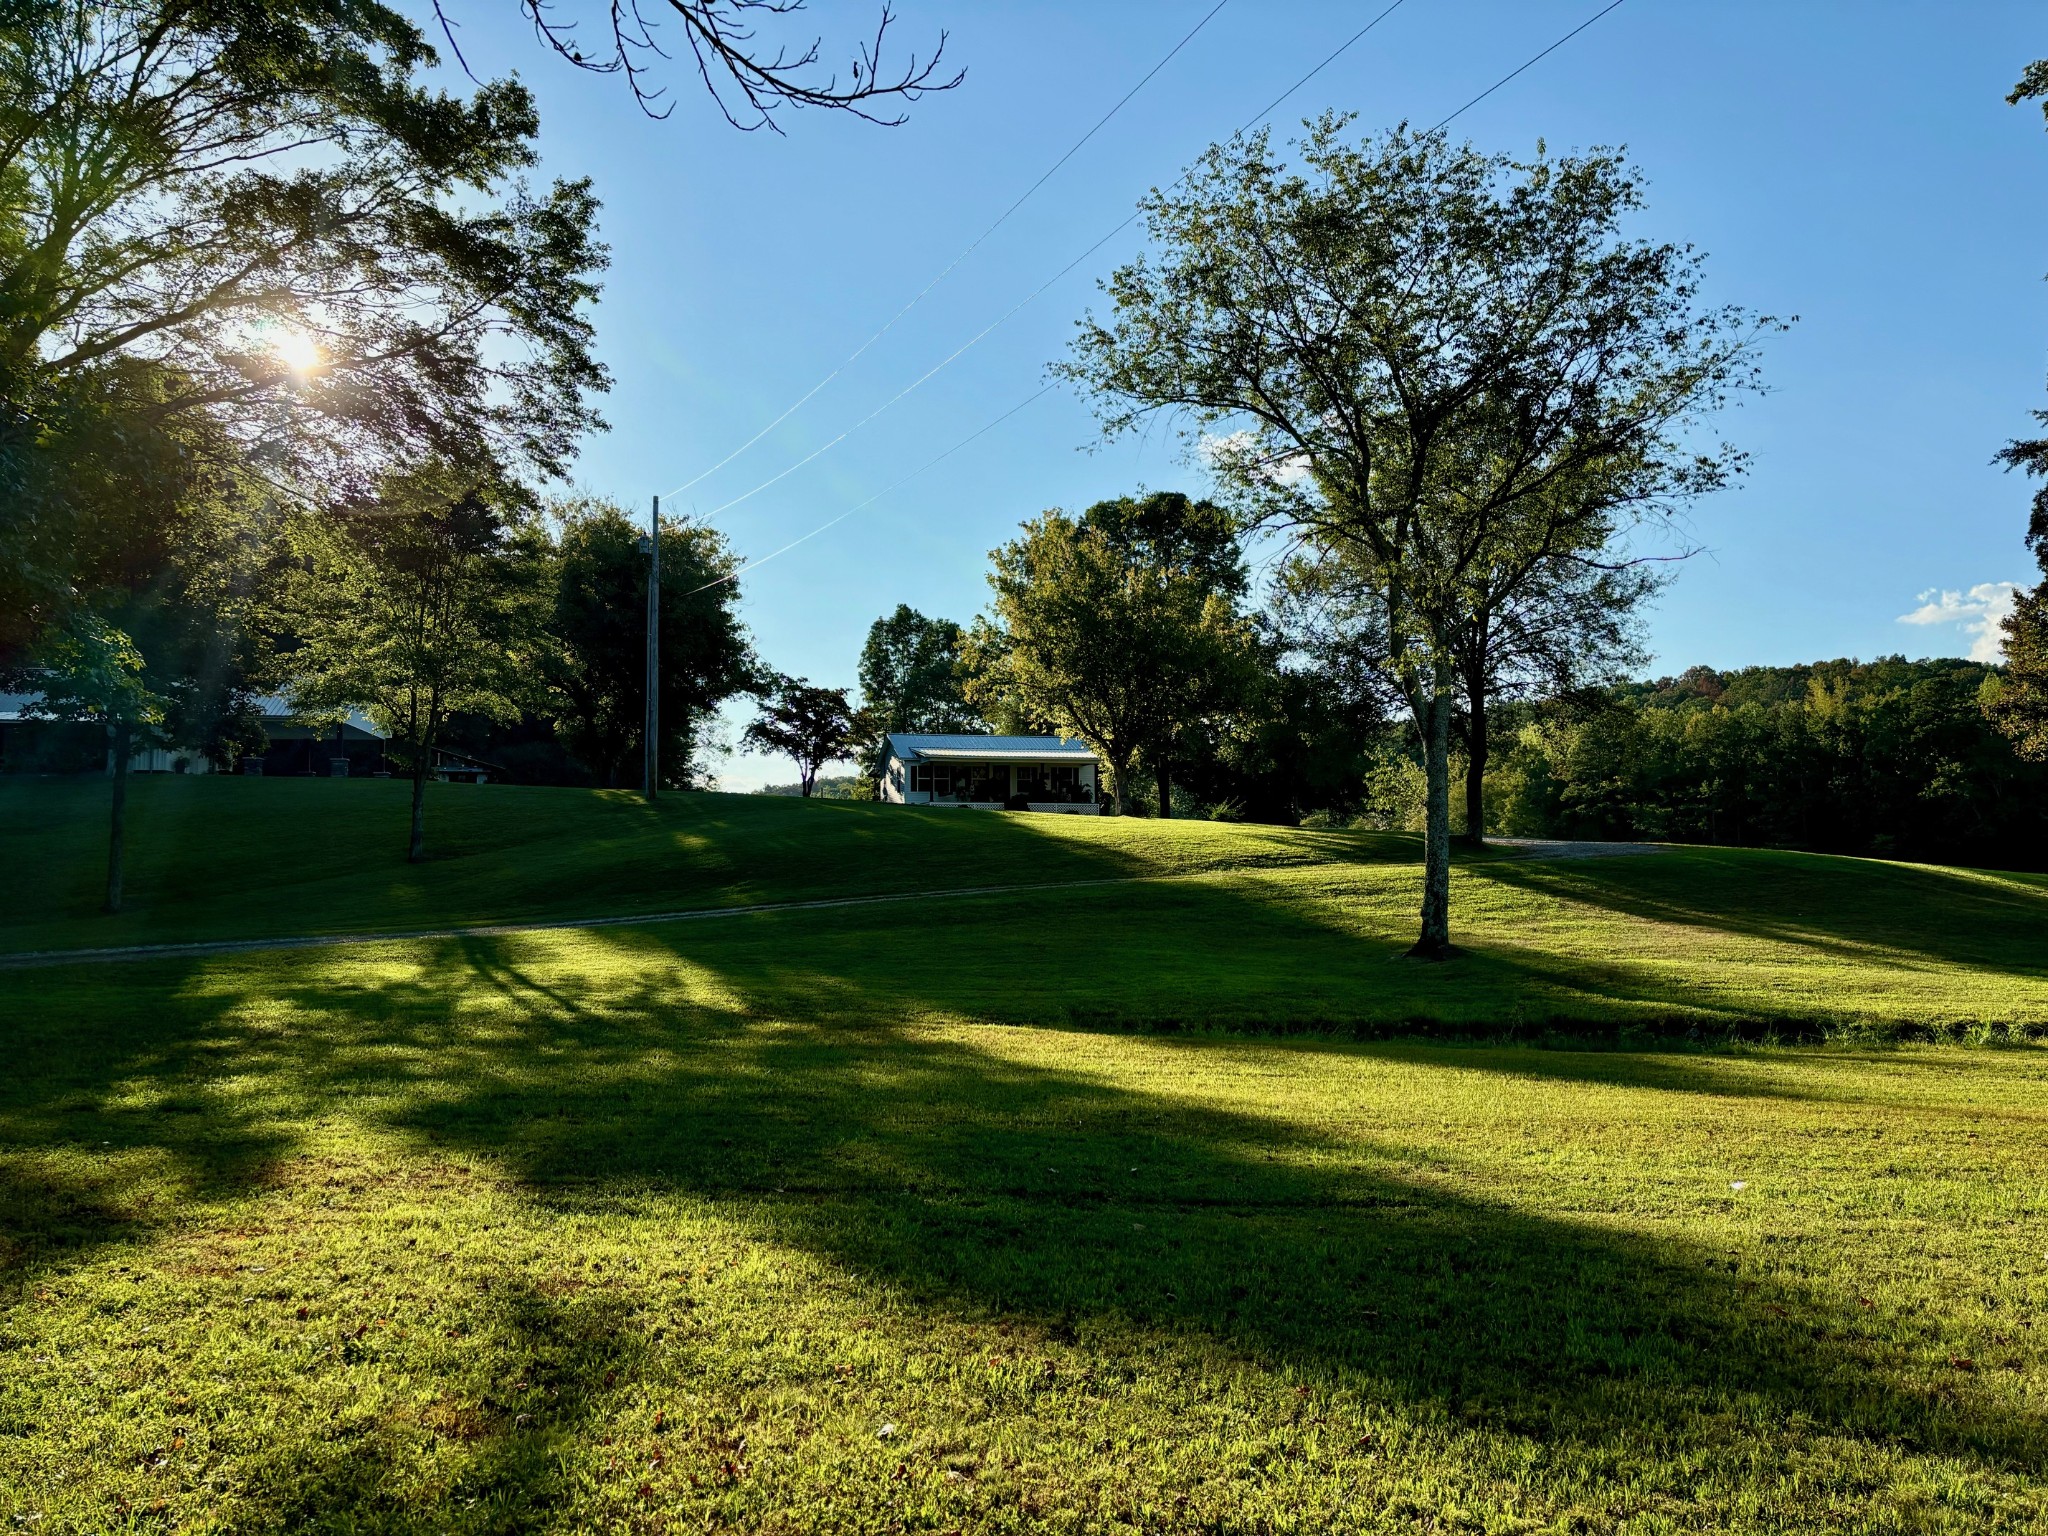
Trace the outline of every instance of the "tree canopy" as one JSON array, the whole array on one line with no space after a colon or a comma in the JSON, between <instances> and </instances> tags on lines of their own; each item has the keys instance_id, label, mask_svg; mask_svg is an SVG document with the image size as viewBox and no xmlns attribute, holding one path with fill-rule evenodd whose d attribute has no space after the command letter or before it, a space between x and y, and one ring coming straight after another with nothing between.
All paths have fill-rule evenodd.
<instances>
[{"instance_id":1,"label":"tree canopy","mask_svg":"<svg viewBox=\"0 0 2048 1536\"><path fill-rule=\"evenodd\" d=\"M1124 433L1162 413L1199 438L1203 454L1250 522L1286 527L1315 550L1342 554L1371 584L1387 677L1409 706L1425 743L1430 808L1419 957L1449 951L1449 739L1458 697L1459 639L1563 562L1623 561L1615 546L1636 524L1723 484L1743 463L1734 449L1693 447L1685 431L1734 391L1754 386L1754 317L1700 302L1701 259L1687 248L1626 238L1621 227L1642 206L1641 177L1616 153L1517 161L1405 129L1349 143L1346 119L1330 114L1310 124L1292 167L1262 133L1213 147L1180 182L1142 203L1155 251L1119 269L1105 286L1112 313L1084 320L1064 373L1094 394L1107 433Z\"/></svg>"},{"instance_id":2,"label":"tree canopy","mask_svg":"<svg viewBox=\"0 0 2048 1536\"><path fill-rule=\"evenodd\" d=\"M1253 651L1252 629L1217 583L1225 568L1199 538L1172 534L1166 513L1155 507L1157 537L1140 537L1139 503L1110 503L1077 520L1056 509L1025 525L1022 537L992 553L993 614L972 640L970 697L992 711L1043 723L1095 746L1108 764L1117 809L1128 810L1136 765L1142 756L1156 778L1161 814L1170 814L1170 769L1183 737L1238 697Z\"/></svg>"},{"instance_id":3,"label":"tree canopy","mask_svg":"<svg viewBox=\"0 0 2048 1536\"><path fill-rule=\"evenodd\" d=\"M10 491L0 515L0 601L31 634L83 596L69 552L93 545L87 526L104 502L78 490L81 467L96 462L132 486L134 460L212 455L292 501L363 498L395 471L439 461L560 475L596 417L588 398L605 387L586 312L605 253L592 236L597 203L586 181L529 188L537 121L530 95L514 81L486 83L465 98L428 88L419 78L434 57L417 25L385 4L231 0L28 0L0 21L0 431L0 471Z\"/></svg>"},{"instance_id":4,"label":"tree canopy","mask_svg":"<svg viewBox=\"0 0 2048 1536\"><path fill-rule=\"evenodd\" d=\"M844 690L817 686L804 679L777 674L764 685L760 714L745 730L744 743L759 750L788 755L798 768L801 796L812 795L821 766L851 756L855 738L854 712Z\"/></svg>"}]
</instances>

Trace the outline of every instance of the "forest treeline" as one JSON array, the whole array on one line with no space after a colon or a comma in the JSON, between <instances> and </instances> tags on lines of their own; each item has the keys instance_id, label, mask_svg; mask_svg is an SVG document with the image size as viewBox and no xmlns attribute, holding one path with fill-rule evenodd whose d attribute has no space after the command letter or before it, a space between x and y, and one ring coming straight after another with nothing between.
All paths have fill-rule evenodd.
<instances>
[{"instance_id":1,"label":"forest treeline","mask_svg":"<svg viewBox=\"0 0 2048 1536\"><path fill-rule=\"evenodd\" d=\"M1985 713L2005 686L2000 669L1966 660L1889 658L1717 671L1697 667L1676 678L1619 686L1577 718L1523 719L1486 777L1487 815L1498 833L1577 838L1644 839L1765 846L2006 867L2048 868L2048 765L2023 761Z\"/></svg>"}]
</instances>

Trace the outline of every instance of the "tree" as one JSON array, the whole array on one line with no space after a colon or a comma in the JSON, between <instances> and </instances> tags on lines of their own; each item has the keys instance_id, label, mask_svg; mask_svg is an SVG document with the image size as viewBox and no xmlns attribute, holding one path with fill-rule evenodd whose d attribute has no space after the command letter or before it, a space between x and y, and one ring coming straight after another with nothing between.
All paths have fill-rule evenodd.
<instances>
[{"instance_id":1,"label":"tree","mask_svg":"<svg viewBox=\"0 0 2048 1536\"><path fill-rule=\"evenodd\" d=\"M648 558L639 547L645 525L615 503L592 497L555 503L559 532L550 560L548 630L556 642L546 676L559 733L570 752L607 786L636 782L644 729ZM720 533L682 517L662 521L659 706L665 781L679 786L687 779L697 726L725 700L750 689L757 667L738 609L738 560Z\"/></svg>"},{"instance_id":2,"label":"tree","mask_svg":"<svg viewBox=\"0 0 2048 1536\"><path fill-rule=\"evenodd\" d=\"M32 711L50 718L101 721L106 727L111 788L108 859L103 910L118 914L123 904L126 788L130 761L136 750L151 743L164 722L166 701L150 692L144 681L143 658L127 635L93 615L85 614L47 641L32 676L39 686Z\"/></svg>"},{"instance_id":3,"label":"tree","mask_svg":"<svg viewBox=\"0 0 2048 1536\"><path fill-rule=\"evenodd\" d=\"M293 502L363 499L396 467L497 459L547 476L562 473L581 434L600 423L585 398L606 385L584 310L605 256L591 236L597 204L586 181L527 189L537 123L531 97L516 81L482 85L467 99L430 90L418 78L435 60L419 28L389 5L318 0L36 0L0 19L0 423L0 608L33 633L85 598L71 554L95 542L80 531L106 504L72 492L94 457L132 458L151 438L170 439L160 452L213 452ZM179 439L180 424L204 419L214 435Z\"/></svg>"},{"instance_id":4,"label":"tree","mask_svg":"<svg viewBox=\"0 0 2048 1536\"><path fill-rule=\"evenodd\" d=\"M2034 495L2026 541L2043 571L2044 580L2030 592L2018 593L2012 611L2002 623L2006 672L1987 696L1986 711L2023 757L2048 762L2048 485ZM2014 441L2000 452L1999 461L2035 476L2048 477L2048 439ZM2048 412L2036 412L2043 424L2048 426Z\"/></svg>"},{"instance_id":5,"label":"tree","mask_svg":"<svg viewBox=\"0 0 2048 1536\"><path fill-rule=\"evenodd\" d=\"M464 710L506 721L516 717L532 679L531 636L535 603L521 566L508 558L503 489L441 466L388 479L381 495L329 519L301 518L292 531L292 547L301 564L286 586L276 618L288 639L277 668L299 713L312 719L362 707L391 732L408 759L412 784L408 861L424 860L424 791L449 715Z\"/></svg>"},{"instance_id":6,"label":"tree","mask_svg":"<svg viewBox=\"0 0 2048 1536\"><path fill-rule=\"evenodd\" d=\"M942 66L946 35L942 30L930 57L921 62L913 52L900 68L885 63L887 37L895 15L885 2L871 38L856 47L850 65L851 85L842 85L837 74L817 75L822 39L797 48L763 42L753 28L756 17L783 18L805 9L804 0L647 0L679 23L701 82L728 123L744 131L782 131L774 115L783 108L836 110L886 127L905 121L900 108L928 92L952 90L964 80L964 70L948 76ZM621 0L608 6L609 47L589 48L578 34L578 20L561 21L554 0L519 0L520 8L545 43L574 66L591 72L624 76L641 107L653 117L667 117L673 105L652 78L653 67L671 56L661 45L657 21L647 15L641 0ZM453 48L456 35L448 0L435 0L435 12Z\"/></svg>"},{"instance_id":7,"label":"tree","mask_svg":"<svg viewBox=\"0 0 2048 1536\"><path fill-rule=\"evenodd\" d=\"M1131 535L1115 510L1104 511L1093 524L1054 510L1025 525L1023 537L992 552L993 617L973 636L969 697L985 706L1046 723L1095 747L1109 765L1117 812L1128 810L1135 765L1141 756L1154 771L1161 815L1170 815L1171 762L1183 735L1242 699L1252 664L1251 629L1201 560L1170 558L1168 546Z\"/></svg>"},{"instance_id":8,"label":"tree","mask_svg":"<svg viewBox=\"0 0 2048 1536\"><path fill-rule=\"evenodd\" d=\"M1641 658L1639 608L1663 583L1652 567L1563 561L1545 566L1501 603L1473 613L1454 636L1456 675L1461 707L1452 727L1465 752L1464 791L1465 841L1482 844L1486 827L1485 779L1491 759L1492 716L1501 705L1539 699L1552 714L1599 707L1595 694L1621 681L1626 668ZM1280 610L1295 642L1330 672L1383 671L1387 660L1379 586L1342 548L1291 561L1282 571Z\"/></svg>"},{"instance_id":9,"label":"tree","mask_svg":"<svg viewBox=\"0 0 2048 1536\"><path fill-rule=\"evenodd\" d=\"M1107 323L1085 318L1064 373L1093 391L1108 434L1130 431L1160 412L1206 433L1204 453L1251 523L1285 527L1316 549L1343 552L1370 581L1389 679L1407 704L1423 742L1429 790L1418 958L1449 956L1449 738L1460 695L1459 642L1479 617L1500 612L1562 563L1604 559L1630 529L1724 483L1742 461L1729 447L1687 452L1677 438L1734 390L1754 386L1753 342L1763 321L1698 303L1700 257L1685 248L1623 239L1619 226L1641 206L1640 177L1613 153L1519 163L1406 130L1347 145L1345 119L1330 114L1308 126L1298 173L1273 156L1264 133L1213 147L1180 184L1143 202L1157 254L1120 268L1105 286L1115 311Z\"/></svg>"},{"instance_id":10,"label":"tree","mask_svg":"<svg viewBox=\"0 0 2048 1536\"><path fill-rule=\"evenodd\" d=\"M2048 762L2048 485L2034 495L2026 541L2042 569L2044 580L2030 593L2021 593L2003 624L2006 673L1987 701L1987 712L2024 757ZM2033 476L2048 478L2048 437L2012 441L1999 453L1997 461ZM2008 99L2013 103L2039 98L2048 117L2048 59L2032 63ZM2038 424L2048 428L2048 411L2034 412Z\"/></svg>"},{"instance_id":11,"label":"tree","mask_svg":"<svg viewBox=\"0 0 2048 1536\"><path fill-rule=\"evenodd\" d=\"M899 604L893 613L872 623L859 658L858 675L862 701L858 725L864 740L861 755L863 777L871 785L879 776L888 733L898 732L962 733L986 731L987 723L966 697L963 664L964 631L954 621L926 616L906 604Z\"/></svg>"},{"instance_id":12,"label":"tree","mask_svg":"<svg viewBox=\"0 0 2048 1536\"><path fill-rule=\"evenodd\" d=\"M801 795L807 798L813 793L819 769L827 763L844 760L852 755L856 725L846 690L813 686L807 680L776 674L764 691L760 716L746 728L742 741L751 748L790 756L799 770Z\"/></svg>"}]
</instances>

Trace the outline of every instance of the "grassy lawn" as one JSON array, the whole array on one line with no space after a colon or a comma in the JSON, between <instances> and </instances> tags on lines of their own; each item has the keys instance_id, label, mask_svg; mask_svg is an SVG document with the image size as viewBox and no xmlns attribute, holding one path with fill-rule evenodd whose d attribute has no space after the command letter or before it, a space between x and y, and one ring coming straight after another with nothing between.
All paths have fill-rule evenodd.
<instances>
[{"instance_id":1,"label":"grassy lawn","mask_svg":"<svg viewBox=\"0 0 2048 1536\"><path fill-rule=\"evenodd\" d=\"M2048 1056L2037 1046L1881 1045L1909 1025L2032 1036L2048 1021L2048 883L2039 878L1711 849L1582 862L1469 861L1453 881L1463 961L1429 968L1395 958L1414 919L1412 848L1398 840L1197 825L1063 821L690 796L655 814L611 796L436 800L445 858L410 872L387 857L402 820L388 785L172 785L138 810L137 905L118 942L705 905L797 895L1158 872L1160 883L658 925L7 972L0 1106L0 1530L1163 1532L2048 1531ZM0 948L115 942L88 912L93 839L49 785L7 790L7 838L68 894L0 893ZM1546 1049L1497 1043L1501 1026L1722 1025L1796 1023L1838 1043L1722 1049ZM1473 1042L1370 1039L1414 1022Z\"/></svg>"}]
</instances>

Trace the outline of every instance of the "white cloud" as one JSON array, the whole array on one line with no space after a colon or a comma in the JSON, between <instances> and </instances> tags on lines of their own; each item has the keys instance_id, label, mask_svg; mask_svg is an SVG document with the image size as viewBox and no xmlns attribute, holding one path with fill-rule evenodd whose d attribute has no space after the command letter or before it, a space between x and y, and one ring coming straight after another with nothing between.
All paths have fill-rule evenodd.
<instances>
[{"instance_id":1,"label":"white cloud","mask_svg":"<svg viewBox=\"0 0 2048 1536\"><path fill-rule=\"evenodd\" d=\"M1960 625L1971 638L1969 659L1984 662L1998 662L2002 653L2002 622L2012 611L2019 588L2009 581L1976 584L1965 593L1954 590L1930 589L1919 594L1919 608L1898 617L1898 622L1921 626Z\"/></svg>"}]
</instances>

